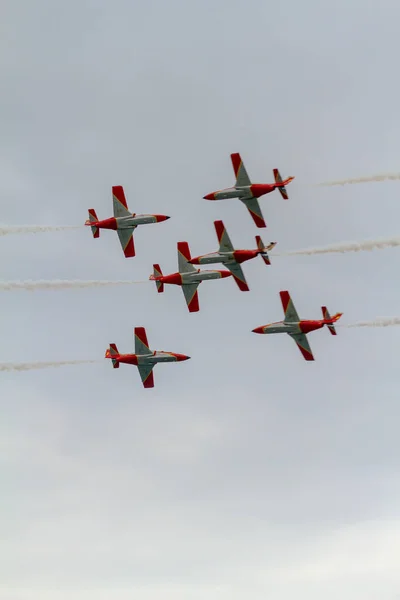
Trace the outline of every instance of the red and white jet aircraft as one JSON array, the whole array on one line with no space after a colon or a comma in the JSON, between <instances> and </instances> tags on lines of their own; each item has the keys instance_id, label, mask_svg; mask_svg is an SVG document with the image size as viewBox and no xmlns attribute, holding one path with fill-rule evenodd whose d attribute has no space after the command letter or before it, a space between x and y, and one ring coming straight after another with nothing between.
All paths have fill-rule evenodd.
<instances>
[{"instance_id":1,"label":"red and white jet aircraft","mask_svg":"<svg viewBox=\"0 0 400 600\"><path fill-rule=\"evenodd\" d=\"M181 286L190 313L191 312L198 312L200 309L197 289L201 282L207 280L226 278L231 276L231 272L224 270L203 270L197 269L190 263L191 257L189 246L187 242L178 242L177 246L178 254L178 272L164 276L158 263L153 265L153 274L148 278L155 282L157 287L158 293L164 292L164 284L169 284Z\"/></svg>"},{"instance_id":2,"label":"red and white jet aircraft","mask_svg":"<svg viewBox=\"0 0 400 600\"><path fill-rule=\"evenodd\" d=\"M272 241L268 246L265 246L260 236L255 236L258 249L234 249L227 231L222 220L214 221L214 225L219 243L219 251L199 256L192 258L189 262L196 265L222 263L230 270L235 281L241 291L250 291L242 269L240 265L244 262L254 258L260 255L266 265L271 265L268 253L277 243Z\"/></svg>"},{"instance_id":3,"label":"red and white jet aircraft","mask_svg":"<svg viewBox=\"0 0 400 600\"><path fill-rule=\"evenodd\" d=\"M239 153L232 153L231 158L232 164L236 178L235 186L207 194L203 198L207 200L220 200L234 198L238 198L245 204L257 227L262 228L267 227L258 202L258 198L277 189L285 200L289 199L285 186L292 181L295 177L289 177L283 181L277 168L273 169L275 183L267 184L252 184L243 163Z\"/></svg>"},{"instance_id":4,"label":"red and white jet aircraft","mask_svg":"<svg viewBox=\"0 0 400 600\"><path fill-rule=\"evenodd\" d=\"M285 317L283 321L278 322L258 327L252 330L255 333L262 334L287 333L296 343L306 361L315 361L307 339L306 334L323 327L326 325L332 335L336 335L336 330L333 324L341 317L343 313L336 313L332 318L326 307L322 307L323 320L301 320L298 315L292 300L288 291L281 291L280 295Z\"/></svg>"},{"instance_id":5,"label":"red and white jet aircraft","mask_svg":"<svg viewBox=\"0 0 400 600\"><path fill-rule=\"evenodd\" d=\"M169 216L156 214L141 214L131 213L128 209L123 186L113 186L112 189L114 217L99 221L96 213L94 209L89 209L89 218L85 223L86 226L90 226L94 238L98 238L100 234L100 229L105 229L116 230L125 256L127 258L135 256L135 250L133 237L133 233L137 226L145 224L156 223L164 221L170 218Z\"/></svg>"},{"instance_id":6,"label":"red and white jet aircraft","mask_svg":"<svg viewBox=\"0 0 400 600\"><path fill-rule=\"evenodd\" d=\"M187 355L163 351L154 351L150 350L148 342L145 328L141 327L135 327L134 331L135 349L135 354L120 354L115 344L111 343L105 354L105 358L112 359L113 368L119 368L120 363L134 365L138 367L139 372L144 388L154 388L154 383L153 368L157 363L164 362L178 362L190 359Z\"/></svg>"}]
</instances>

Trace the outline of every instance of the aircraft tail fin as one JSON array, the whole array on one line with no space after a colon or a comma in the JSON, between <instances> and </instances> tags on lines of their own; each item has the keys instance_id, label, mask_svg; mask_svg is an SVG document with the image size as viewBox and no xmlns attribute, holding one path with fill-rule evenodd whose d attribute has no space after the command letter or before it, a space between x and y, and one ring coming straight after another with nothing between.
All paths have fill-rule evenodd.
<instances>
[{"instance_id":1,"label":"aircraft tail fin","mask_svg":"<svg viewBox=\"0 0 400 600\"><path fill-rule=\"evenodd\" d=\"M260 251L260 255L263 259L266 265L271 265L270 259L267 250L271 250L276 244L275 242L271 242L268 246L265 246L260 236L258 234L255 238L256 240L257 246Z\"/></svg>"},{"instance_id":2,"label":"aircraft tail fin","mask_svg":"<svg viewBox=\"0 0 400 600\"><path fill-rule=\"evenodd\" d=\"M89 218L86 222L85 224L91 226L91 230L94 238L98 238L100 234L100 232L99 228L95 225L91 225L92 223L96 223L98 222L98 218L95 210L93 209L88 209Z\"/></svg>"},{"instance_id":3,"label":"aircraft tail fin","mask_svg":"<svg viewBox=\"0 0 400 600\"><path fill-rule=\"evenodd\" d=\"M333 324L333 322L336 322L342 315L342 313L336 313L332 318L326 306L322 307L321 308L324 320L331 321L331 322L326 324L329 330L332 335L337 335L336 329L335 328Z\"/></svg>"},{"instance_id":4,"label":"aircraft tail fin","mask_svg":"<svg viewBox=\"0 0 400 600\"><path fill-rule=\"evenodd\" d=\"M151 279L155 280L156 285L158 293L163 293L164 291L164 283L156 279L154 279L163 275L161 268L159 264L154 264L153 267L153 276L151 276Z\"/></svg>"},{"instance_id":5,"label":"aircraft tail fin","mask_svg":"<svg viewBox=\"0 0 400 600\"><path fill-rule=\"evenodd\" d=\"M105 354L105 358L109 358L112 360L113 368L119 368L120 363L119 362L117 358L119 354L116 344L110 342L109 349L107 349Z\"/></svg>"},{"instance_id":6,"label":"aircraft tail fin","mask_svg":"<svg viewBox=\"0 0 400 600\"><path fill-rule=\"evenodd\" d=\"M277 188L281 195L284 200L288 200L289 199L287 191L285 186L289 183L294 179L294 177L290 177L283 181L279 171L276 167L273 171L276 185L277 183Z\"/></svg>"}]
</instances>

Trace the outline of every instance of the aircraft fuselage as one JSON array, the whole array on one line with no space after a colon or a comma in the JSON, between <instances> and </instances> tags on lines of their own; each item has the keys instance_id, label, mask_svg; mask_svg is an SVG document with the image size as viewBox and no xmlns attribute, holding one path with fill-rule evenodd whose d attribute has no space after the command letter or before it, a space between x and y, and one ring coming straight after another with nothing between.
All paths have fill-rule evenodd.
<instances>
[{"instance_id":1,"label":"aircraft fuselage","mask_svg":"<svg viewBox=\"0 0 400 600\"><path fill-rule=\"evenodd\" d=\"M306 334L312 331L317 330L321 328L328 323L324 320L303 320L299 322L287 323L283 321L269 324L259 327L252 331L256 333L267 334L280 333L295 334L299 334L303 333Z\"/></svg>"},{"instance_id":2,"label":"aircraft fuselage","mask_svg":"<svg viewBox=\"0 0 400 600\"><path fill-rule=\"evenodd\" d=\"M235 251L219 252L210 253L200 256L194 258L189 261L192 264L208 264L221 263L225 264L230 263L242 263L253 258L262 253L262 251L258 250L233 250Z\"/></svg>"},{"instance_id":3,"label":"aircraft fuselage","mask_svg":"<svg viewBox=\"0 0 400 600\"><path fill-rule=\"evenodd\" d=\"M141 225L160 222L170 218L164 215L152 215L148 214L136 215L133 214L129 216L119 217L113 217L98 221L87 222L86 224L92 226L97 227L100 229L108 229L112 230L123 229L135 229L139 225Z\"/></svg>"},{"instance_id":4,"label":"aircraft fuselage","mask_svg":"<svg viewBox=\"0 0 400 600\"><path fill-rule=\"evenodd\" d=\"M258 198L275 190L281 184L274 183L272 184L254 184L247 186L237 186L216 191L205 196L204 199L213 200L218 200L234 198L251 198L253 197Z\"/></svg>"},{"instance_id":5,"label":"aircraft fuselage","mask_svg":"<svg viewBox=\"0 0 400 600\"><path fill-rule=\"evenodd\" d=\"M116 362L125 364L136 365L154 365L158 363L165 362L177 362L187 360L191 358L183 354L161 351L156 351L149 354L144 355L128 354L117 355L112 357Z\"/></svg>"},{"instance_id":6,"label":"aircraft fuselage","mask_svg":"<svg viewBox=\"0 0 400 600\"><path fill-rule=\"evenodd\" d=\"M166 284L179 285L179 286L191 284L200 283L203 281L223 278L231 276L230 271L220 270L198 270L195 272L181 273L177 272L172 274L159 276L157 277L151 276L151 279Z\"/></svg>"}]
</instances>

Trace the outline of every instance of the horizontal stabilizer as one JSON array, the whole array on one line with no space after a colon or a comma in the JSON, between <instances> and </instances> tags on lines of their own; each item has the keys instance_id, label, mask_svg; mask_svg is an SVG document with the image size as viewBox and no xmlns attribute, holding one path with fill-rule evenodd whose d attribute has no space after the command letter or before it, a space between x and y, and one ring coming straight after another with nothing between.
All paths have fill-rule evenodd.
<instances>
[{"instance_id":1,"label":"horizontal stabilizer","mask_svg":"<svg viewBox=\"0 0 400 600\"><path fill-rule=\"evenodd\" d=\"M94 209L90 209L88 210L89 218L87 222L85 222L89 225L91 223L97 223L98 221L97 215L95 210ZM99 238L100 232L98 227L94 225L91 225L91 230L94 238Z\"/></svg>"},{"instance_id":2,"label":"horizontal stabilizer","mask_svg":"<svg viewBox=\"0 0 400 600\"><path fill-rule=\"evenodd\" d=\"M119 353L116 344L112 343L109 345L109 349L107 349L105 356L107 358L111 358L113 366L113 368L119 368L120 362L116 359L119 355Z\"/></svg>"},{"instance_id":3,"label":"horizontal stabilizer","mask_svg":"<svg viewBox=\"0 0 400 600\"><path fill-rule=\"evenodd\" d=\"M331 316L327 308L328 307L323 306L325 307L321 307L323 318L327 320L331 319ZM335 328L333 324L327 324L327 326L329 330L332 335L337 335L336 329Z\"/></svg>"},{"instance_id":4,"label":"horizontal stabilizer","mask_svg":"<svg viewBox=\"0 0 400 600\"><path fill-rule=\"evenodd\" d=\"M274 168L273 171L274 176L276 184L282 184L284 185L279 185L277 188L281 195L284 200L288 200L289 199L287 191L285 185L283 184L288 182L286 180L284 183L278 169Z\"/></svg>"},{"instance_id":5,"label":"horizontal stabilizer","mask_svg":"<svg viewBox=\"0 0 400 600\"><path fill-rule=\"evenodd\" d=\"M267 250L260 236L258 235L255 237L258 249L261 251L260 255L266 265L271 265L271 264Z\"/></svg>"},{"instance_id":6,"label":"horizontal stabilizer","mask_svg":"<svg viewBox=\"0 0 400 600\"><path fill-rule=\"evenodd\" d=\"M161 277L162 275L162 271L159 264L154 264L153 267L153 277ZM164 283L156 280L156 284L158 293L163 293L164 291Z\"/></svg>"}]
</instances>

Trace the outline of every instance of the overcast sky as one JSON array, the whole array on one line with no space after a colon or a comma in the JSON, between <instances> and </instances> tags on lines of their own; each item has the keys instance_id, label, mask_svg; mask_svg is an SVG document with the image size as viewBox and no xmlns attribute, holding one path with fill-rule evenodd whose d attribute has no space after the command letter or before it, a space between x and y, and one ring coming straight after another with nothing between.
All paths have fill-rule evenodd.
<instances>
[{"instance_id":1,"label":"overcast sky","mask_svg":"<svg viewBox=\"0 0 400 600\"><path fill-rule=\"evenodd\" d=\"M242 294L231 279L203 283L199 290L201 312L189 314L180 288L169 287L159 296L153 283L123 288L1 293L0 361L100 359L98 364L0 375L0 600L9 600L319 600L396 600L400 594L400 554L399 329L339 329L336 339L325 329L308 336L316 361L308 364L288 336L255 336L252 328L283 318L278 291L289 289L301 318L320 318L320 306L344 312L343 323L400 314L399 252L391 249L372 253L272 258L268 269L259 258L243 265L251 291ZM3 0L0 28L1 118L1 223L11 225L83 225L92 206L102 219L112 215L111 185L123 185L131 211L170 214L170 221L140 228L135 235L137 258L124 260L115 232L104 231L95 241L87 229L0 238L0 279L147 279L157 261L166 273L177 271L176 241L188 240L193 256L218 249L212 221L222 218L236 248L255 248L254 235L278 242L277 251L399 234L400 183L392 182L330 188L312 187L319 181L400 170L398 0L302 0L146 0L69 0ZM229 154L239 151L254 182L271 182L273 168L295 177L285 203L277 192L260 200L268 228L259 232L239 201L206 202L203 195L234 182ZM115 372L102 356L111 341L123 352L133 351L133 326L146 326L151 347L191 355L190 362L155 367L155 390L143 390L136 368L123 365Z\"/></svg>"}]
</instances>

